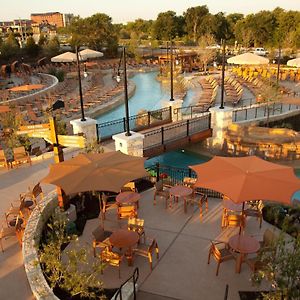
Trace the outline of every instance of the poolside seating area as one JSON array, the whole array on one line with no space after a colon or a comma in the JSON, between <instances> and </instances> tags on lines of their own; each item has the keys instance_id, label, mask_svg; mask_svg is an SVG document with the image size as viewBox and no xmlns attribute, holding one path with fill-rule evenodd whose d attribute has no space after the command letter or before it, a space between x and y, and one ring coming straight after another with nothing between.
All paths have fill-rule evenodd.
<instances>
[{"instance_id":1,"label":"poolside seating area","mask_svg":"<svg viewBox=\"0 0 300 300\"><path fill-rule=\"evenodd\" d=\"M241 84L236 80L232 77L228 76L224 78L224 86L226 98L226 104L230 104L234 105L238 104L241 99L242 99L243 93L243 88Z\"/></svg>"},{"instance_id":2,"label":"poolside seating area","mask_svg":"<svg viewBox=\"0 0 300 300\"><path fill-rule=\"evenodd\" d=\"M255 253L241 259L238 251L231 251L229 246L230 238L239 233L239 227L231 227L221 228L223 207L221 199L208 198L209 210L205 211L202 218L199 217L199 207L192 202L188 202L186 214L184 210L184 203L181 198L166 207L164 201L157 200L156 205L153 205L154 189L140 193L140 205L137 211L137 217L120 219L117 216L117 207L107 211L103 230L109 235L102 235L102 240L96 248L96 256L93 255L95 238L92 233L100 224L99 218L87 221L83 234L77 242L72 242L67 248L68 250L90 244L90 261L100 259L108 264L99 278L104 282L106 288L117 287L132 274L134 267L139 267L140 275L138 283L139 291L177 299L198 299L199 295L208 299L217 299L223 297L226 284L229 284L229 299L240 300L238 290L255 291L257 287L252 286L249 279L253 271L251 267L255 257ZM251 217L246 219L245 228L245 235L251 237L256 241L262 241L265 229L269 230L273 233L275 229L269 224L262 222L262 230L257 225L257 220ZM131 241L128 245L123 244L122 236L127 235L127 229L132 230L137 234L129 234ZM264 283L260 289L265 290L269 287ZM138 235L137 227L146 237ZM219 282L211 287L210 281ZM220 242L224 244L226 250L222 250ZM208 254L212 254L208 265ZM212 250L212 245L217 246ZM239 267L240 273L236 272Z\"/></svg>"},{"instance_id":3,"label":"poolside seating area","mask_svg":"<svg viewBox=\"0 0 300 300\"><path fill-rule=\"evenodd\" d=\"M202 88L202 91L200 99L198 100L198 104L203 104L211 106L214 102L216 98L218 89L218 85L219 87L217 80L212 76L207 76L205 77L200 79L200 84Z\"/></svg>"}]
</instances>

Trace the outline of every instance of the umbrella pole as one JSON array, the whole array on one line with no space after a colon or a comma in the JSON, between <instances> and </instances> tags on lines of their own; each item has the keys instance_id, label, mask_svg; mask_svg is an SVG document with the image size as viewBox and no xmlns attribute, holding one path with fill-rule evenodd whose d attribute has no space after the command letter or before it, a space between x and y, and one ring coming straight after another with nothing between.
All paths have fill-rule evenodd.
<instances>
[{"instance_id":1,"label":"umbrella pole","mask_svg":"<svg viewBox=\"0 0 300 300\"><path fill-rule=\"evenodd\" d=\"M99 199L100 215L100 223L103 229L104 229L104 219L103 208L102 193L101 191L99 194Z\"/></svg>"},{"instance_id":2,"label":"umbrella pole","mask_svg":"<svg viewBox=\"0 0 300 300\"><path fill-rule=\"evenodd\" d=\"M245 202L243 202L242 209L242 217L243 219L244 212ZM239 235L241 235L241 231L242 227L241 225L243 224L240 224Z\"/></svg>"}]
</instances>

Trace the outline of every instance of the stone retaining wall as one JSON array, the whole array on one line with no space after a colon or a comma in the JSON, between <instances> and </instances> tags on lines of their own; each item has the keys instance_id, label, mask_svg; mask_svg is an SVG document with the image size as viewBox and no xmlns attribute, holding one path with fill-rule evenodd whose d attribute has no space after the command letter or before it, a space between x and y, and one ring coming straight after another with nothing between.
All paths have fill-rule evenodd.
<instances>
[{"instance_id":1,"label":"stone retaining wall","mask_svg":"<svg viewBox=\"0 0 300 300\"><path fill-rule=\"evenodd\" d=\"M35 207L29 219L23 236L23 245L22 249L23 259L25 270L31 289L35 299L48 300L60 300L54 294L52 290L49 286L45 278L39 263L38 260L38 249L40 242L42 231L45 224L54 211L58 204L57 199L56 192L53 191L45 197L43 201L41 201L39 207Z\"/></svg>"}]
</instances>

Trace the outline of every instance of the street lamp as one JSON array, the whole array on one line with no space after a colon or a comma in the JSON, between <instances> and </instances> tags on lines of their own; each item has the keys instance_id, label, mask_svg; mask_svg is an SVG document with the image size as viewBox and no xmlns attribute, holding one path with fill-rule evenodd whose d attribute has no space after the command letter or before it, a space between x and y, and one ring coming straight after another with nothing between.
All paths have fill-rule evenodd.
<instances>
[{"instance_id":1,"label":"street lamp","mask_svg":"<svg viewBox=\"0 0 300 300\"><path fill-rule=\"evenodd\" d=\"M281 53L281 46L279 45L278 53L278 57L277 70L277 75L276 79L277 87L278 89L279 79L280 69Z\"/></svg>"},{"instance_id":2,"label":"street lamp","mask_svg":"<svg viewBox=\"0 0 300 300\"><path fill-rule=\"evenodd\" d=\"M125 105L125 116L126 114L125 121L125 127L126 131L125 135L127 136L131 136L129 124L129 113L128 94L127 78L126 63L126 51L125 47L123 47L122 56L120 60L120 61L116 78L116 80L119 84L121 80L120 73L120 68L122 58L123 60L123 65L124 83L124 87Z\"/></svg>"},{"instance_id":3,"label":"street lamp","mask_svg":"<svg viewBox=\"0 0 300 300\"><path fill-rule=\"evenodd\" d=\"M173 94L173 48L172 39L170 42L170 64L171 62L170 69L170 74L171 80L170 84L171 94L170 101L174 101Z\"/></svg>"},{"instance_id":4,"label":"street lamp","mask_svg":"<svg viewBox=\"0 0 300 300\"><path fill-rule=\"evenodd\" d=\"M222 75L221 92L221 104L219 108L222 109L224 109L224 89L225 73L225 40L222 40L223 45L222 56Z\"/></svg>"},{"instance_id":5,"label":"street lamp","mask_svg":"<svg viewBox=\"0 0 300 300\"><path fill-rule=\"evenodd\" d=\"M76 55L77 67L78 77L79 93L80 98L81 114L81 121L86 121L84 114L83 99L82 90L81 79L80 68L79 55L78 50L78 46L76 46ZM86 75L88 74L85 71Z\"/></svg>"}]
</instances>

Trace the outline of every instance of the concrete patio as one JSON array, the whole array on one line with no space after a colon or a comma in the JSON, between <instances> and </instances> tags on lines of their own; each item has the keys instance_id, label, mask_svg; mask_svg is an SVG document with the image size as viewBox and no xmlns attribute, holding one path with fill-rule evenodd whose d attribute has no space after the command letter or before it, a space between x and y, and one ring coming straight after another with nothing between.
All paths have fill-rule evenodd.
<instances>
[{"instance_id":1,"label":"concrete patio","mask_svg":"<svg viewBox=\"0 0 300 300\"><path fill-rule=\"evenodd\" d=\"M171 208L165 209L165 199L158 199L156 207L153 203L154 189L142 193L138 215L145 220L145 228L146 236L155 238L158 242L160 254L158 261L153 253L153 269L151 273L147 258L135 255L133 267L129 267L125 258L121 266L121 279L118 278L118 268L108 266L101 277L106 288L115 288L120 286L127 278L131 276L135 267L139 268L140 274L138 282L138 299L151 299L155 300L172 299L192 300L201 299L224 299L226 283L229 285L228 299L233 300L240 299L238 291L267 290L267 283L258 288L252 286L250 279L251 271L248 265L244 263L240 274L235 273L235 261L231 260L221 263L219 275L215 276L217 264L212 257L210 265L207 264L208 252L210 240L227 241L230 237L238 232L238 228L221 229L222 203L220 199L209 198L209 211L203 213L203 221L200 220L198 206L188 206L188 213L184 213L182 200ZM87 247L90 251L91 260L93 260L92 249L92 232L100 222L99 218L87 221L83 234L78 241L69 245L67 249L75 247ZM260 230L259 223L255 218L248 218L245 232L261 241L265 229L272 226L264 222ZM112 209L106 213L105 230L114 230L127 227L127 220L118 220L116 210Z\"/></svg>"}]
</instances>

